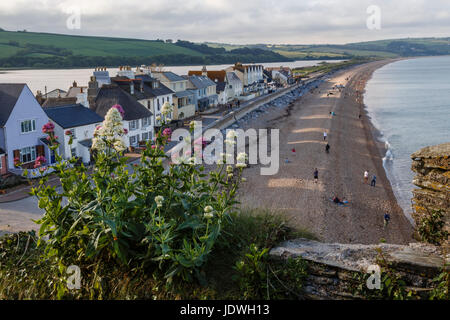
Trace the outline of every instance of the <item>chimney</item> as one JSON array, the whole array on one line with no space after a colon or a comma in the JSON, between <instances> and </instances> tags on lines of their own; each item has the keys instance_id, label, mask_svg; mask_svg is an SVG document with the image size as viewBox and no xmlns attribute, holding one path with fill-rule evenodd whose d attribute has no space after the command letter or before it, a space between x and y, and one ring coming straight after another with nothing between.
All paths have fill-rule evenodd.
<instances>
[{"instance_id":1,"label":"chimney","mask_svg":"<svg viewBox=\"0 0 450 320\"><path fill-rule=\"evenodd\" d=\"M77 82L75 80L73 83L73 87L77 87Z\"/></svg>"},{"instance_id":2,"label":"chimney","mask_svg":"<svg viewBox=\"0 0 450 320\"><path fill-rule=\"evenodd\" d=\"M207 76L207 70L206 66L203 66L202 71L202 76Z\"/></svg>"}]
</instances>

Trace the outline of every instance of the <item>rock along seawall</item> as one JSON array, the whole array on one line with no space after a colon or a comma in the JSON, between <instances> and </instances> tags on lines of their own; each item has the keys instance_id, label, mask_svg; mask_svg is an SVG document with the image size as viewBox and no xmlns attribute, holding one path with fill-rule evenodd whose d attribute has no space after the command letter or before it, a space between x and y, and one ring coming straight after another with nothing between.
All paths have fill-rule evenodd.
<instances>
[{"instance_id":1,"label":"rock along seawall","mask_svg":"<svg viewBox=\"0 0 450 320\"><path fill-rule=\"evenodd\" d=\"M417 227L424 225L424 221L427 221L432 213L437 211L441 212L444 225L442 229L445 232L450 232L450 142L448 143L426 147L412 154L412 169L416 174L412 182L420 189L413 189L413 215ZM449 248L449 241L448 235L439 241L441 245Z\"/></svg>"}]
</instances>

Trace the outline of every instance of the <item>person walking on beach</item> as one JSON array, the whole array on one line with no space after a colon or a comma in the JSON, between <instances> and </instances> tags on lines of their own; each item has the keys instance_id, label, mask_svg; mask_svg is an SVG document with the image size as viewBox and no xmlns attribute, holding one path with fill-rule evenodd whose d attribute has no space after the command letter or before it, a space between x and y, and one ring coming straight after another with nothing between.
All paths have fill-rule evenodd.
<instances>
[{"instance_id":1,"label":"person walking on beach","mask_svg":"<svg viewBox=\"0 0 450 320\"><path fill-rule=\"evenodd\" d=\"M328 132L324 131L323 136L323 140L326 140L327 138L327 133Z\"/></svg>"},{"instance_id":2,"label":"person walking on beach","mask_svg":"<svg viewBox=\"0 0 450 320\"><path fill-rule=\"evenodd\" d=\"M330 146L327 142L326 148L325 146L326 153L329 153L330 147Z\"/></svg>"},{"instance_id":3,"label":"person walking on beach","mask_svg":"<svg viewBox=\"0 0 450 320\"><path fill-rule=\"evenodd\" d=\"M367 184L368 182L368 180L369 174L367 170L364 172L364 183Z\"/></svg>"},{"instance_id":4,"label":"person walking on beach","mask_svg":"<svg viewBox=\"0 0 450 320\"><path fill-rule=\"evenodd\" d=\"M314 173L314 182L317 183L318 181L318 170L319 169L315 168Z\"/></svg>"},{"instance_id":5,"label":"person walking on beach","mask_svg":"<svg viewBox=\"0 0 450 320\"><path fill-rule=\"evenodd\" d=\"M376 183L376 177L374 174L371 181L371 186L374 187L375 187Z\"/></svg>"},{"instance_id":6,"label":"person walking on beach","mask_svg":"<svg viewBox=\"0 0 450 320\"><path fill-rule=\"evenodd\" d=\"M384 228L386 228L390 220L390 216L389 213L385 213L384 216Z\"/></svg>"}]
</instances>

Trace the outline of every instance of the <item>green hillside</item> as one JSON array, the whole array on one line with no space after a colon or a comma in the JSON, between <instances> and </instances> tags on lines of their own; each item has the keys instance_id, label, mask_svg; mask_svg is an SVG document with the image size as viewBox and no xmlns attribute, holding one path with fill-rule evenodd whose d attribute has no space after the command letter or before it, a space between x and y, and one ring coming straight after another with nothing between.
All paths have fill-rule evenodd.
<instances>
[{"instance_id":1,"label":"green hillside","mask_svg":"<svg viewBox=\"0 0 450 320\"><path fill-rule=\"evenodd\" d=\"M19 31L17 32L5 31L0 29L0 68L62 68L106 66L135 65L156 63L170 65L185 65L214 64L242 62L261 62L290 61L290 59L275 52L256 48L248 48L242 47L227 51L222 48L212 48L205 45L179 40L174 43L157 40L146 40L122 38L79 36Z\"/></svg>"},{"instance_id":2,"label":"green hillside","mask_svg":"<svg viewBox=\"0 0 450 320\"><path fill-rule=\"evenodd\" d=\"M65 35L29 32L16 32L2 31L0 34L0 44L1 46L0 57L8 57L12 54L16 53L20 48L26 48L27 45L42 45L66 49L72 52L73 55L94 56L152 56L172 54L182 54L196 56L202 56L201 53L169 43L158 41L143 40L120 38L94 37ZM39 48L34 48L32 53L39 53Z\"/></svg>"},{"instance_id":3,"label":"green hillside","mask_svg":"<svg viewBox=\"0 0 450 320\"><path fill-rule=\"evenodd\" d=\"M356 57L390 58L416 56L441 55L450 55L450 38L408 38L406 39L394 39L365 42L353 43L342 45L263 45L259 44L251 45L245 45L246 47L263 49L272 51L293 59L346 59ZM213 43L208 43L209 46L217 48L223 47L227 50L240 46L236 45Z\"/></svg>"}]
</instances>

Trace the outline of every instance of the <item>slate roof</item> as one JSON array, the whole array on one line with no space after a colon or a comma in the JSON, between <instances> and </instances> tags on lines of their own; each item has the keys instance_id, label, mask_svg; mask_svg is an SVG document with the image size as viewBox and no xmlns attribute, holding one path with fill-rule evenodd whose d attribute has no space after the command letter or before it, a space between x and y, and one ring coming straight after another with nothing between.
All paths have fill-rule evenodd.
<instances>
[{"instance_id":1,"label":"slate roof","mask_svg":"<svg viewBox=\"0 0 450 320\"><path fill-rule=\"evenodd\" d=\"M219 93L224 91L226 87L227 83L226 85L226 82L219 82L217 83L216 84L216 93Z\"/></svg>"},{"instance_id":2,"label":"slate roof","mask_svg":"<svg viewBox=\"0 0 450 320\"><path fill-rule=\"evenodd\" d=\"M85 140L79 141L80 144L85 147L90 148L92 147L92 139L87 139Z\"/></svg>"},{"instance_id":3,"label":"slate roof","mask_svg":"<svg viewBox=\"0 0 450 320\"><path fill-rule=\"evenodd\" d=\"M158 81L158 87L154 88L152 87L152 83L157 80L147 76L143 78L139 75L134 79L130 79L126 77L115 77L111 78L111 81L136 99L139 100L147 99L165 95L169 95L174 93L173 91ZM131 94L130 84L133 83L134 85L134 94ZM142 90L141 92L141 82L142 84ZM144 81L141 80L144 79Z\"/></svg>"},{"instance_id":4,"label":"slate roof","mask_svg":"<svg viewBox=\"0 0 450 320\"><path fill-rule=\"evenodd\" d=\"M237 81L241 82L240 78L233 72L227 72L227 78L229 82L233 81Z\"/></svg>"},{"instance_id":5,"label":"slate roof","mask_svg":"<svg viewBox=\"0 0 450 320\"><path fill-rule=\"evenodd\" d=\"M182 81L186 80L182 77L172 72L168 71L169 72L162 72L162 73L169 81L174 82L178 81Z\"/></svg>"},{"instance_id":6,"label":"slate roof","mask_svg":"<svg viewBox=\"0 0 450 320\"><path fill-rule=\"evenodd\" d=\"M0 127L3 127L6 123L15 106L17 101L23 90L26 84L0 84Z\"/></svg>"},{"instance_id":7,"label":"slate roof","mask_svg":"<svg viewBox=\"0 0 450 320\"><path fill-rule=\"evenodd\" d=\"M192 84L198 89L201 89L216 85L217 84L207 77L203 76L189 76L189 79Z\"/></svg>"},{"instance_id":8,"label":"slate roof","mask_svg":"<svg viewBox=\"0 0 450 320\"><path fill-rule=\"evenodd\" d=\"M141 104L132 96L127 92L122 89L116 85L105 85L100 89L95 101L95 103L92 107L96 113L103 117L104 117L109 110L113 105L117 104L121 105L125 113L124 120L128 121L140 119L153 116L152 112L146 108Z\"/></svg>"},{"instance_id":9,"label":"slate roof","mask_svg":"<svg viewBox=\"0 0 450 320\"><path fill-rule=\"evenodd\" d=\"M185 91L175 92L174 94L177 98L181 98L191 96L195 95L194 94L192 91L186 90Z\"/></svg>"},{"instance_id":10,"label":"slate roof","mask_svg":"<svg viewBox=\"0 0 450 320\"><path fill-rule=\"evenodd\" d=\"M43 108L49 118L60 126L64 129L72 128L92 124L99 123L103 121L104 119L92 110L87 108L80 104L74 104L70 105L59 106L57 107Z\"/></svg>"},{"instance_id":11,"label":"slate roof","mask_svg":"<svg viewBox=\"0 0 450 320\"><path fill-rule=\"evenodd\" d=\"M56 98L47 98L45 101L42 105L43 108L47 108L61 106L76 104L77 98L75 97L60 97Z\"/></svg>"}]
</instances>

